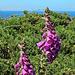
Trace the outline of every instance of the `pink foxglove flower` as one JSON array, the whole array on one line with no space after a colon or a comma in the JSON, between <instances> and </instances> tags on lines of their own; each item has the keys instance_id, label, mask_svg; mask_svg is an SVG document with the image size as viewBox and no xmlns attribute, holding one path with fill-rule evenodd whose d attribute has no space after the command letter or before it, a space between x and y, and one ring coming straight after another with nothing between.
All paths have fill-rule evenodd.
<instances>
[{"instance_id":1,"label":"pink foxglove flower","mask_svg":"<svg viewBox=\"0 0 75 75\"><path fill-rule=\"evenodd\" d=\"M30 66L28 67L32 69L34 67L32 65L28 65Z\"/></svg>"},{"instance_id":2,"label":"pink foxglove flower","mask_svg":"<svg viewBox=\"0 0 75 75\"><path fill-rule=\"evenodd\" d=\"M22 56L19 60L20 63L24 62L23 61Z\"/></svg>"},{"instance_id":3,"label":"pink foxglove flower","mask_svg":"<svg viewBox=\"0 0 75 75\"><path fill-rule=\"evenodd\" d=\"M49 50L50 46L51 45L46 42L44 45L44 49L45 51Z\"/></svg>"},{"instance_id":4,"label":"pink foxglove flower","mask_svg":"<svg viewBox=\"0 0 75 75\"><path fill-rule=\"evenodd\" d=\"M37 44L39 50L45 43L46 42L42 41L38 43Z\"/></svg>"},{"instance_id":5,"label":"pink foxglove flower","mask_svg":"<svg viewBox=\"0 0 75 75\"><path fill-rule=\"evenodd\" d=\"M14 67L16 70L19 66L20 67L19 61Z\"/></svg>"},{"instance_id":6,"label":"pink foxglove flower","mask_svg":"<svg viewBox=\"0 0 75 75\"><path fill-rule=\"evenodd\" d=\"M30 74L33 73L33 69L28 69L28 71Z\"/></svg>"},{"instance_id":7,"label":"pink foxglove flower","mask_svg":"<svg viewBox=\"0 0 75 75\"><path fill-rule=\"evenodd\" d=\"M29 73L24 69L22 69L22 74L25 75L29 75Z\"/></svg>"},{"instance_id":8,"label":"pink foxglove flower","mask_svg":"<svg viewBox=\"0 0 75 75\"><path fill-rule=\"evenodd\" d=\"M43 28L43 32L46 32L46 30L47 29Z\"/></svg>"},{"instance_id":9,"label":"pink foxglove flower","mask_svg":"<svg viewBox=\"0 0 75 75\"><path fill-rule=\"evenodd\" d=\"M53 42L53 40L48 37L47 38L47 43L51 45Z\"/></svg>"},{"instance_id":10,"label":"pink foxglove flower","mask_svg":"<svg viewBox=\"0 0 75 75\"><path fill-rule=\"evenodd\" d=\"M47 36L51 38L52 38L52 35L50 31L47 31Z\"/></svg>"},{"instance_id":11,"label":"pink foxglove flower","mask_svg":"<svg viewBox=\"0 0 75 75\"><path fill-rule=\"evenodd\" d=\"M46 34L45 32L42 36L43 40L44 39L46 38Z\"/></svg>"},{"instance_id":12,"label":"pink foxglove flower","mask_svg":"<svg viewBox=\"0 0 75 75\"><path fill-rule=\"evenodd\" d=\"M20 60L19 58L19 62L13 67L17 69L17 68L22 66L23 68L22 67L19 71L18 69L17 75L21 75L19 74L22 73L22 75L35 75L35 70L34 72L33 67L30 63L30 59L29 61L27 54L26 56L26 52L21 51L21 55L22 53Z\"/></svg>"},{"instance_id":13,"label":"pink foxglove flower","mask_svg":"<svg viewBox=\"0 0 75 75\"><path fill-rule=\"evenodd\" d=\"M61 40L60 40L55 32L55 28L54 30L53 27L52 22L51 22L46 18L45 17L46 22L47 30L46 32L44 28L43 31L44 32L45 32L42 36L42 38L46 40L45 42L43 41L42 41L38 43L37 44L37 45L40 50L44 50L50 62L51 65L52 63L55 59L57 57L59 50L60 52L61 44ZM47 36L46 34L47 32Z\"/></svg>"},{"instance_id":14,"label":"pink foxglove flower","mask_svg":"<svg viewBox=\"0 0 75 75\"><path fill-rule=\"evenodd\" d=\"M41 19L44 19L42 16Z\"/></svg>"},{"instance_id":15,"label":"pink foxglove flower","mask_svg":"<svg viewBox=\"0 0 75 75\"><path fill-rule=\"evenodd\" d=\"M46 24L47 25L49 26L50 25L47 21Z\"/></svg>"},{"instance_id":16,"label":"pink foxglove flower","mask_svg":"<svg viewBox=\"0 0 75 75\"><path fill-rule=\"evenodd\" d=\"M26 71L28 68L26 64L24 64L23 67Z\"/></svg>"},{"instance_id":17,"label":"pink foxglove flower","mask_svg":"<svg viewBox=\"0 0 75 75\"><path fill-rule=\"evenodd\" d=\"M20 73L20 70L18 70L17 75L20 75L21 71Z\"/></svg>"},{"instance_id":18,"label":"pink foxglove flower","mask_svg":"<svg viewBox=\"0 0 75 75\"><path fill-rule=\"evenodd\" d=\"M53 54L49 51L46 51L47 58L48 57L49 57Z\"/></svg>"},{"instance_id":19,"label":"pink foxglove flower","mask_svg":"<svg viewBox=\"0 0 75 75\"><path fill-rule=\"evenodd\" d=\"M45 18L46 21L49 21L48 18Z\"/></svg>"}]
</instances>

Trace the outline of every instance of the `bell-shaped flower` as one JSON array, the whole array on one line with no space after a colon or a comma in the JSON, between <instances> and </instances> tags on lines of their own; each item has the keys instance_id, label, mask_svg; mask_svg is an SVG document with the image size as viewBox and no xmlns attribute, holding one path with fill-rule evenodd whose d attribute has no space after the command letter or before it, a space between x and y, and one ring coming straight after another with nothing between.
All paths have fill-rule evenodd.
<instances>
[{"instance_id":1,"label":"bell-shaped flower","mask_svg":"<svg viewBox=\"0 0 75 75\"><path fill-rule=\"evenodd\" d=\"M33 73L33 69L28 69L29 74L30 73Z\"/></svg>"},{"instance_id":2,"label":"bell-shaped flower","mask_svg":"<svg viewBox=\"0 0 75 75\"><path fill-rule=\"evenodd\" d=\"M14 67L16 70L19 66L20 67L19 61Z\"/></svg>"},{"instance_id":3,"label":"bell-shaped flower","mask_svg":"<svg viewBox=\"0 0 75 75\"><path fill-rule=\"evenodd\" d=\"M18 70L17 75L20 75L20 70Z\"/></svg>"},{"instance_id":4,"label":"bell-shaped flower","mask_svg":"<svg viewBox=\"0 0 75 75\"><path fill-rule=\"evenodd\" d=\"M55 29L51 29L51 33L54 34L55 34Z\"/></svg>"},{"instance_id":5,"label":"bell-shaped flower","mask_svg":"<svg viewBox=\"0 0 75 75\"><path fill-rule=\"evenodd\" d=\"M57 39L57 34L52 34L52 39L56 41Z\"/></svg>"},{"instance_id":6,"label":"bell-shaped flower","mask_svg":"<svg viewBox=\"0 0 75 75\"><path fill-rule=\"evenodd\" d=\"M46 22L46 25L49 26L50 25L49 22Z\"/></svg>"},{"instance_id":7,"label":"bell-shaped flower","mask_svg":"<svg viewBox=\"0 0 75 75\"><path fill-rule=\"evenodd\" d=\"M53 40L48 37L47 38L47 43L51 45L53 42Z\"/></svg>"},{"instance_id":8,"label":"bell-shaped flower","mask_svg":"<svg viewBox=\"0 0 75 75\"><path fill-rule=\"evenodd\" d=\"M23 69L22 70L22 74L25 75L29 75L28 72Z\"/></svg>"},{"instance_id":9,"label":"bell-shaped flower","mask_svg":"<svg viewBox=\"0 0 75 75\"><path fill-rule=\"evenodd\" d=\"M46 34L45 32L42 36L43 40L44 39L46 38Z\"/></svg>"},{"instance_id":10,"label":"bell-shaped flower","mask_svg":"<svg viewBox=\"0 0 75 75\"><path fill-rule=\"evenodd\" d=\"M28 67L32 69L34 67L32 65L28 65L30 66Z\"/></svg>"},{"instance_id":11,"label":"bell-shaped flower","mask_svg":"<svg viewBox=\"0 0 75 75\"><path fill-rule=\"evenodd\" d=\"M44 45L44 49L45 51L49 49L50 48L50 44L47 43L47 41Z\"/></svg>"},{"instance_id":12,"label":"bell-shaped flower","mask_svg":"<svg viewBox=\"0 0 75 75\"><path fill-rule=\"evenodd\" d=\"M46 21L49 21L48 18L45 18Z\"/></svg>"},{"instance_id":13,"label":"bell-shaped flower","mask_svg":"<svg viewBox=\"0 0 75 75\"><path fill-rule=\"evenodd\" d=\"M47 29L43 28L43 32L46 32L46 30Z\"/></svg>"},{"instance_id":14,"label":"bell-shaped flower","mask_svg":"<svg viewBox=\"0 0 75 75\"><path fill-rule=\"evenodd\" d=\"M51 49L53 50L49 50L54 54L58 51L55 49Z\"/></svg>"},{"instance_id":15,"label":"bell-shaped flower","mask_svg":"<svg viewBox=\"0 0 75 75\"><path fill-rule=\"evenodd\" d=\"M52 38L52 35L50 31L48 31L47 34L48 37L51 38Z\"/></svg>"},{"instance_id":16,"label":"bell-shaped flower","mask_svg":"<svg viewBox=\"0 0 75 75\"><path fill-rule=\"evenodd\" d=\"M23 61L22 56L19 60L20 63L24 62Z\"/></svg>"},{"instance_id":17,"label":"bell-shaped flower","mask_svg":"<svg viewBox=\"0 0 75 75\"><path fill-rule=\"evenodd\" d=\"M28 61L24 61L24 64L29 65L30 63Z\"/></svg>"},{"instance_id":18,"label":"bell-shaped flower","mask_svg":"<svg viewBox=\"0 0 75 75\"><path fill-rule=\"evenodd\" d=\"M24 64L23 68L26 70L28 69L27 65Z\"/></svg>"},{"instance_id":19,"label":"bell-shaped flower","mask_svg":"<svg viewBox=\"0 0 75 75\"><path fill-rule=\"evenodd\" d=\"M47 58L48 57L49 57L53 54L49 51L46 51Z\"/></svg>"},{"instance_id":20,"label":"bell-shaped flower","mask_svg":"<svg viewBox=\"0 0 75 75\"><path fill-rule=\"evenodd\" d=\"M24 53L22 50L20 54L22 57Z\"/></svg>"},{"instance_id":21,"label":"bell-shaped flower","mask_svg":"<svg viewBox=\"0 0 75 75\"><path fill-rule=\"evenodd\" d=\"M45 43L46 42L42 41L38 43L37 44L39 50L41 46L42 47Z\"/></svg>"}]
</instances>

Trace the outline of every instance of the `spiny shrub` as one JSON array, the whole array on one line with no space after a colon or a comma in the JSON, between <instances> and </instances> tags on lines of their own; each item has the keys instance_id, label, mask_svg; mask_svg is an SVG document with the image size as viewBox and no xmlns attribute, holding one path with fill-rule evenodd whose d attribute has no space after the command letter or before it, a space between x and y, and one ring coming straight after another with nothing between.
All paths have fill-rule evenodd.
<instances>
[{"instance_id":1,"label":"spiny shrub","mask_svg":"<svg viewBox=\"0 0 75 75\"><path fill-rule=\"evenodd\" d=\"M28 13L23 16L13 18L13 17L10 19L5 19L7 20L0 19L0 75L15 75L17 71L17 69L14 69L14 65L19 61L20 53L19 54L20 49L17 46L20 41L24 38L26 38L25 43L26 41L27 54L30 60L34 70L37 71L39 68L38 64L40 64L40 59L39 59L42 53L40 49L39 50L36 44L37 43L42 40L44 39L40 36L42 35L43 35L43 34L42 30L45 25L45 20L42 20L41 17L46 17L43 14L41 15L33 13ZM47 69L51 75L61 75L66 74L71 75L75 74L75 66L74 64L75 60L74 55L75 57L75 42L74 44L75 38L74 40L75 36L75 28L74 30L75 26L75 21L73 18L70 22L69 20L69 24L66 24L64 23L66 20L68 23L66 16L65 14L65 16L61 14L60 15L62 15L62 19L61 19L58 17L55 18L55 16L53 14L54 12L50 11L51 13L51 17L54 27L55 31L60 39L61 39L62 43L61 41L61 49L57 57L53 63L49 65L48 65ZM40 72L45 71L41 69ZM57 14L55 12L56 15L58 14L58 16L59 16L58 12ZM61 24L59 23L62 22L63 23ZM58 21L59 19L60 21ZM64 21L64 22L63 22L61 21Z\"/></svg>"}]
</instances>

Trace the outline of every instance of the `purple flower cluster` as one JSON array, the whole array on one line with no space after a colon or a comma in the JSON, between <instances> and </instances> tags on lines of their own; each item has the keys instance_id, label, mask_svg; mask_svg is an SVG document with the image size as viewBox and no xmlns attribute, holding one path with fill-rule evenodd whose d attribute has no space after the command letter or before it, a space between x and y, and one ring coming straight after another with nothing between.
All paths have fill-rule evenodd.
<instances>
[{"instance_id":1,"label":"purple flower cluster","mask_svg":"<svg viewBox=\"0 0 75 75\"><path fill-rule=\"evenodd\" d=\"M21 59L20 57L19 62L13 67L16 69L20 67L21 67L21 70L18 70L17 75L35 75L35 70L34 72L33 67L30 63L30 59L29 61L28 57L25 52L21 51Z\"/></svg>"},{"instance_id":2,"label":"purple flower cluster","mask_svg":"<svg viewBox=\"0 0 75 75\"><path fill-rule=\"evenodd\" d=\"M45 32L42 36L43 39L45 39L45 42L44 40L38 43L37 42L38 49L43 50L45 51L46 55L48 58L50 62L50 65L53 61L54 59L55 61L56 56L57 58L58 53L60 50L61 44L61 40L57 37L57 33L56 35L54 28L53 30L53 26L51 22L47 20L49 19L46 18L41 18L44 19L47 21L46 24L47 28L43 28L43 32Z\"/></svg>"}]
</instances>

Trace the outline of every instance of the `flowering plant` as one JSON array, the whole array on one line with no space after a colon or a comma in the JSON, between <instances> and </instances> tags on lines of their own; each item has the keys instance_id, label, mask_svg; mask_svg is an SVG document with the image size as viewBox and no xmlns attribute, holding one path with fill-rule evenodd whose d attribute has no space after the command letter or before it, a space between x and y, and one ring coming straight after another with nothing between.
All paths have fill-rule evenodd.
<instances>
[{"instance_id":1,"label":"flowering plant","mask_svg":"<svg viewBox=\"0 0 75 75\"><path fill-rule=\"evenodd\" d=\"M43 17L41 18L46 20L46 25L43 29L43 32L45 32L42 36L42 37L44 40L38 43L37 42L38 49L43 50L45 51L46 55L48 58L50 62L50 65L53 61L54 59L55 61L56 56L57 58L58 53L60 50L61 44L61 40L60 40L55 32L55 28L54 30L53 25L50 18L52 18L48 15L50 15L50 13L46 13L46 12L50 12L49 11L48 7L46 11L45 9L45 11L46 18Z\"/></svg>"},{"instance_id":2,"label":"flowering plant","mask_svg":"<svg viewBox=\"0 0 75 75\"><path fill-rule=\"evenodd\" d=\"M55 32L55 29L53 28L53 24L51 20L51 17L49 16L50 14L50 12L48 8L45 10L44 16L45 14L46 18L42 17L42 19L46 20L46 25L43 29L44 35L43 33L42 37L44 40L38 43L37 42L38 49L42 50L43 54L42 52L41 58L40 65L42 69L43 61L44 54L45 55L46 53L47 58L44 58L45 59L47 59L48 57L49 63L49 64L53 64L52 63L55 59L57 57L58 53L60 50L61 44L61 40L60 40ZM23 40L21 43L23 45L18 44L19 48L20 46L21 51L20 52L21 58L20 58L18 63L14 66L16 68L14 69L21 67L19 71L18 69L17 75L35 75L35 70L34 72L33 67L30 63L30 59L29 61L27 54L26 56L26 52L21 49L23 49L25 45L23 44ZM45 74L48 74L46 72L48 71L46 70ZM37 74L40 74L39 70ZM40 71L40 68L39 69Z\"/></svg>"},{"instance_id":3,"label":"flowering plant","mask_svg":"<svg viewBox=\"0 0 75 75\"><path fill-rule=\"evenodd\" d=\"M33 67L30 63L30 60L28 59L27 52L23 51L23 49L25 49L24 45L25 47L24 42L24 41L23 39L20 43L23 45L18 44L18 48L19 47L21 51L20 52L20 56L21 56L18 63L14 66L15 69L19 68L20 66L20 68L17 73L17 75L35 75L35 70L34 72Z\"/></svg>"}]
</instances>

